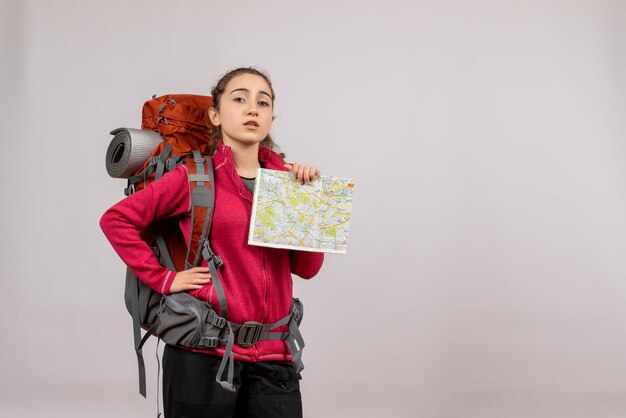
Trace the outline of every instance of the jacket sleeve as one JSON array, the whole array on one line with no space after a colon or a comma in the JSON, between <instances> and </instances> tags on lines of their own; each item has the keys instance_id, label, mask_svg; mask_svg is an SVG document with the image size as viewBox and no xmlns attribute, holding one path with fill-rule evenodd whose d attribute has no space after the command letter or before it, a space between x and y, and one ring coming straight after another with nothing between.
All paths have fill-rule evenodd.
<instances>
[{"instance_id":1,"label":"jacket sleeve","mask_svg":"<svg viewBox=\"0 0 626 418\"><path fill-rule=\"evenodd\" d=\"M290 256L291 272L304 279L311 279L318 273L321 268L324 258L324 253L318 252L301 251L295 250L290 250Z\"/></svg>"},{"instance_id":2,"label":"jacket sleeve","mask_svg":"<svg viewBox=\"0 0 626 418\"><path fill-rule=\"evenodd\" d=\"M106 211L100 220L100 227L116 252L128 267L144 282L154 290L163 294L168 293L176 273L160 265L158 259L146 242L141 239L139 230L146 228L155 220L172 217L185 213L190 210L190 195L186 169L181 165L171 172L165 174L162 178L143 189L125 198Z\"/></svg>"}]
</instances>

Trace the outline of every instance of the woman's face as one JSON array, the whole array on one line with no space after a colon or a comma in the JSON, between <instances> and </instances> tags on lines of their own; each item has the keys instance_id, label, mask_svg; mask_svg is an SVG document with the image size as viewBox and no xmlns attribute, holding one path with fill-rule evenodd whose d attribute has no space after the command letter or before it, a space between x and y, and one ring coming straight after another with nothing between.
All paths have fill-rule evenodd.
<instances>
[{"instance_id":1,"label":"woman's face","mask_svg":"<svg viewBox=\"0 0 626 418\"><path fill-rule=\"evenodd\" d=\"M221 127L224 145L232 146L236 143L243 145L252 145L261 142L269 133L273 119L273 106L270 87L263 77L252 74L242 74L229 81L220 99L219 110L213 108L209 109L209 115L213 124Z\"/></svg>"}]
</instances>

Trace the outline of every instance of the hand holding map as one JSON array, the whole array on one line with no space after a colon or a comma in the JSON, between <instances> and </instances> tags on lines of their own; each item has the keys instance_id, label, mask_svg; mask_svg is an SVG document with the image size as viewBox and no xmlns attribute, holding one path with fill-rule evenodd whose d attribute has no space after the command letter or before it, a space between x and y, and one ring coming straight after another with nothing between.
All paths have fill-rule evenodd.
<instances>
[{"instance_id":1,"label":"hand holding map","mask_svg":"<svg viewBox=\"0 0 626 418\"><path fill-rule=\"evenodd\" d=\"M308 183L316 179L320 175L320 171L317 167L307 166L297 163L293 164L285 163L283 166L293 173L294 177L299 180L299 183L302 184Z\"/></svg>"},{"instance_id":2,"label":"hand holding map","mask_svg":"<svg viewBox=\"0 0 626 418\"><path fill-rule=\"evenodd\" d=\"M304 185L299 184L291 173L260 168L257 173L248 244L271 247L346 254L354 183L351 179L323 176L312 182Z\"/></svg>"}]
</instances>

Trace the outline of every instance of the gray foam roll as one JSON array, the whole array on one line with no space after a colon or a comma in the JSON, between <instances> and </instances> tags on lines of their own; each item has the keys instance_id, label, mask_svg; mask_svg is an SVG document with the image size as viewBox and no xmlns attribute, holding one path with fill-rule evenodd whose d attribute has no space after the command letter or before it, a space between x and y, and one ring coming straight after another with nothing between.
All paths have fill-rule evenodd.
<instances>
[{"instance_id":1,"label":"gray foam roll","mask_svg":"<svg viewBox=\"0 0 626 418\"><path fill-rule=\"evenodd\" d=\"M114 136L107 150L106 157L106 168L109 175L114 178L127 178L133 175L145 162L157 145L163 141L158 132L140 129L124 128L119 128L109 132Z\"/></svg>"}]
</instances>

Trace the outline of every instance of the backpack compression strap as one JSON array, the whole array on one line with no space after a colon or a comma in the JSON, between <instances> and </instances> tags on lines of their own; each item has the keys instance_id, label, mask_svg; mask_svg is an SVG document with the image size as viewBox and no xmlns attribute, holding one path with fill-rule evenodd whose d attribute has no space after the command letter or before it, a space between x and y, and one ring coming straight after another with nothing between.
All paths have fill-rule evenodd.
<instances>
[{"instance_id":1,"label":"backpack compression strap","mask_svg":"<svg viewBox=\"0 0 626 418\"><path fill-rule=\"evenodd\" d=\"M139 305L138 285L137 281L138 279L128 266L126 272L127 277L126 278L127 282L130 281L131 287L131 310L133 325L133 331L134 343L138 365L139 381L139 393L146 399L146 383L145 364L142 352L142 347L144 342L141 337L141 331Z\"/></svg>"},{"instance_id":2,"label":"backpack compression strap","mask_svg":"<svg viewBox=\"0 0 626 418\"><path fill-rule=\"evenodd\" d=\"M135 175L128 178L128 186L124 191L126 196L128 196L134 192L135 186L138 183L143 182L147 184L149 177L155 172L155 181L159 179L164 173L173 170L178 165L181 158L179 155L174 154L170 157L172 153L172 146L168 143L166 143L162 151L158 156L154 156L150 158L150 162L142 171Z\"/></svg>"}]
</instances>

